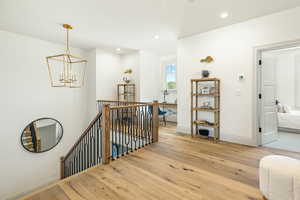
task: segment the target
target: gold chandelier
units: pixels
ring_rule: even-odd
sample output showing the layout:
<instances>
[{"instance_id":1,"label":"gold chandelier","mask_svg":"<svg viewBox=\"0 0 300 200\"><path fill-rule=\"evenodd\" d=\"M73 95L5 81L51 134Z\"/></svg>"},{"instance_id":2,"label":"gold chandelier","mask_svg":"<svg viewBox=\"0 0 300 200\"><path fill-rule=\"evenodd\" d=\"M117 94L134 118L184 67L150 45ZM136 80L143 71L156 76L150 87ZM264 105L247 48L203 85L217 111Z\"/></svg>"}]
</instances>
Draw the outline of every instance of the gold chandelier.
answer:
<instances>
[{"instance_id":1,"label":"gold chandelier","mask_svg":"<svg viewBox=\"0 0 300 200\"><path fill-rule=\"evenodd\" d=\"M67 29L66 30L66 51L65 53L46 57L48 68L51 84L52 87L60 87L75 88L79 88L83 86L85 73L85 69L87 65L87 60L84 59L76 56L71 55L69 47L69 32L72 28L72 26L67 24L63 24L63 28Z\"/></svg>"}]
</instances>

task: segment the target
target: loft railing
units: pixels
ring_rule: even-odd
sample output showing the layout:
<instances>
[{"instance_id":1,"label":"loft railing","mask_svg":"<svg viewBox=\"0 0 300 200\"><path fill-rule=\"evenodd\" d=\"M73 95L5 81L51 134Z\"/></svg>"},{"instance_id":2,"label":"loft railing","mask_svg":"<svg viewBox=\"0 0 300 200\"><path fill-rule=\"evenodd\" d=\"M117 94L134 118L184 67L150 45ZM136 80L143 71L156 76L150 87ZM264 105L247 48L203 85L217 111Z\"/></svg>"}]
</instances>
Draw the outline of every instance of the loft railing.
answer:
<instances>
[{"instance_id":1,"label":"loft railing","mask_svg":"<svg viewBox=\"0 0 300 200\"><path fill-rule=\"evenodd\" d=\"M158 141L158 128L159 124L158 117L158 104L159 103L155 102L152 104L127 105L121 106L112 106L105 104L103 108L103 121L107 122L103 125L104 136L105 136L103 141L105 152L103 159L103 163L107 164L109 162L145 146Z\"/></svg>"},{"instance_id":2,"label":"loft railing","mask_svg":"<svg viewBox=\"0 0 300 200\"><path fill-rule=\"evenodd\" d=\"M96 118L92 121L87 129L71 149L66 156L61 158L61 179L75 174L93 166L100 164L108 164L109 162L145 146L158 141L158 129L159 125L158 114L158 102L156 101L152 103L128 102L108 101L98 101L98 107L100 111Z\"/></svg>"}]
</instances>

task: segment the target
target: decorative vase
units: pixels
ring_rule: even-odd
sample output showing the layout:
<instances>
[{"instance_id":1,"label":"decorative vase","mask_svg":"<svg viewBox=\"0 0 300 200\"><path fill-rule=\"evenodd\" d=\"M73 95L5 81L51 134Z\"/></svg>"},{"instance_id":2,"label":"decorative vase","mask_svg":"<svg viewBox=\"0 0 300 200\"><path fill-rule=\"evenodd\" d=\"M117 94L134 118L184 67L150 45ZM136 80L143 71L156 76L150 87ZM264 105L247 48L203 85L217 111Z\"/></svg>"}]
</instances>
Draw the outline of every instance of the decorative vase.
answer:
<instances>
[{"instance_id":1,"label":"decorative vase","mask_svg":"<svg viewBox=\"0 0 300 200\"><path fill-rule=\"evenodd\" d=\"M208 70L202 70L202 78L208 78L210 74Z\"/></svg>"}]
</instances>

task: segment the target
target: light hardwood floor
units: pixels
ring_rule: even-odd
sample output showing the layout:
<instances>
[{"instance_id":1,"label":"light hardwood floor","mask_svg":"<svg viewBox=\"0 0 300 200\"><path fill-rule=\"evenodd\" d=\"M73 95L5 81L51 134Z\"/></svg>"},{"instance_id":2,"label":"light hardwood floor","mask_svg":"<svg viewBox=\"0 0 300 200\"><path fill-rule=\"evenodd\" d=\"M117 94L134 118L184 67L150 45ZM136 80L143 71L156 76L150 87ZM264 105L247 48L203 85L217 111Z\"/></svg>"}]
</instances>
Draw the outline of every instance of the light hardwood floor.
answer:
<instances>
[{"instance_id":1,"label":"light hardwood floor","mask_svg":"<svg viewBox=\"0 0 300 200\"><path fill-rule=\"evenodd\" d=\"M174 200L190 199L195 200L261 200L263 199L258 189L258 168L259 160L264 156L272 154L277 154L286 155L300 159L300 154L268 148L256 148L223 142L216 144L205 140L193 139L188 136L183 136L175 133L175 128L171 126L160 128L160 139L159 143L153 144L121 158L108 165L94 167L84 172L61 181L19 199L34 200L96 200L101 199L124 200L146 200L151 199Z\"/></svg>"}]
</instances>

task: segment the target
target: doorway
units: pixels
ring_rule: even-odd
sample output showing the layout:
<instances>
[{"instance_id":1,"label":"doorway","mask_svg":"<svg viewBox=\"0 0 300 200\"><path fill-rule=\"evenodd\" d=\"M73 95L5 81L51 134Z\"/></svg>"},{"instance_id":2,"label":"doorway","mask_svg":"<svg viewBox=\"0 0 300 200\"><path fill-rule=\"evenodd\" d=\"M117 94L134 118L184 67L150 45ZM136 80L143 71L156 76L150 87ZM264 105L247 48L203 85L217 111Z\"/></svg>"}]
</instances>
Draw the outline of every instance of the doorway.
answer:
<instances>
[{"instance_id":1,"label":"doorway","mask_svg":"<svg viewBox=\"0 0 300 200\"><path fill-rule=\"evenodd\" d=\"M258 84L258 107L259 138L260 145L268 147L281 149L296 152L300 152L300 43L297 44L274 47L267 49L261 50L258 55L259 59L258 63L259 65L257 72Z\"/></svg>"}]
</instances>

